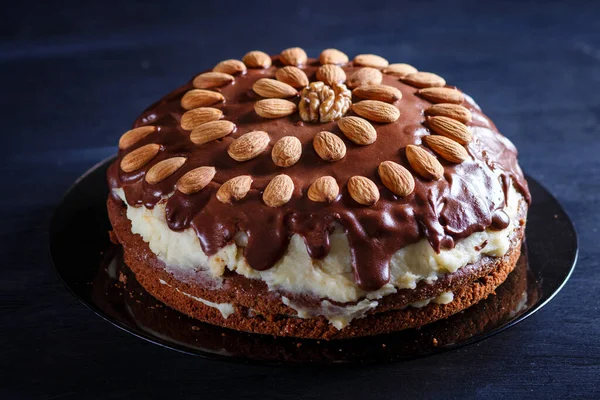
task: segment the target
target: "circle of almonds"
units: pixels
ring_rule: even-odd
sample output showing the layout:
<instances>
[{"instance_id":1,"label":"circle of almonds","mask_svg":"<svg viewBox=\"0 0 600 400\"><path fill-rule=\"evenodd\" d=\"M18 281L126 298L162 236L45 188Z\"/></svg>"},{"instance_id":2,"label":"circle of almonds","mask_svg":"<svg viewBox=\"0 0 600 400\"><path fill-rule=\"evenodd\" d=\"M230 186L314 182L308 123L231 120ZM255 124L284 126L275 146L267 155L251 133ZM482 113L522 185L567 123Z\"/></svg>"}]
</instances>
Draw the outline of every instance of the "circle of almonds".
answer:
<instances>
[{"instance_id":1,"label":"circle of almonds","mask_svg":"<svg viewBox=\"0 0 600 400\"><path fill-rule=\"evenodd\" d=\"M442 179L444 168L435 155L450 163L462 163L470 157L466 147L472 140L472 133L467 125L472 119L471 111L462 105L466 98L458 89L445 87L446 81L437 74L419 71L411 65L403 63L390 64L385 58L372 54L359 54L353 60L353 65L362 67L348 77L340 66L349 63L348 55L336 49L324 49L319 56L320 67L317 72L317 79L329 86L346 83L353 90L351 95L360 100L351 105L356 116L343 116L336 122L344 136L356 145L367 146L377 141L377 133L370 121L378 123L393 123L402 116L394 103L402 99L402 92L394 87L382 84L383 74L394 77L417 89L414 94L433 104L424 110L425 124L431 134L423 137L423 145L408 145L405 150L406 157L412 170L424 180ZM199 74L192 81L192 88L181 97L181 107L185 110L180 121L181 128L189 132L190 140L197 145L208 143L236 132L237 128L234 123L223 119L223 111L218 108L226 100L218 89L234 82L237 76L246 74L247 69L264 69L272 66L271 56L255 49L245 54L241 60L229 59L220 62L209 72ZM302 69L308 59L305 51L297 46L282 51L278 58L284 66L276 69L274 78L261 78L253 86L253 91L262 98L254 103L255 114L267 119L283 118L298 111L297 104L289 99L298 96L298 90L307 87L310 81ZM152 161L162 149L159 143L149 143L129 151L132 147L152 136L160 127L147 125L134 128L124 133L119 140L119 150L128 151L121 160L120 167L126 174L138 171ZM377 171L382 184L396 196L404 197L413 193L415 182L412 172L390 159L380 163ZM270 141L268 132L255 131L242 134L230 144L227 154L236 161L243 162L260 156L268 147ZM176 189L188 196L205 189L215 177L217 170L211 166L203 166L188 171L177 179ZM321 131L313 139L313 149L323 161L334 162L341 160L346 155L346 145L340 137L330 132ZM271 156L274 165L285 168L295 165L302 156L302 144L295 136L285 136L272 147ZM290 200L294 191L294 182L288 175L280 174L272 179L263 192L263 201L270 207L281 207ZM229 179L221 185L215 194L218 200L227 204L242 200L251 189L253 178L247 174ZM380 196L378 187L372 180L362 176L353 176L347 183L348 192L357 203L368 206L376 204ZM334 177L322 176L314 181L307 190L307 197L314 202L331 202L338 198L340 189ZM174 157L157 162L146 172L145 179L149 184L156 184L177 173L186 163L186 157Z\"/></svg>"}]
</instances>

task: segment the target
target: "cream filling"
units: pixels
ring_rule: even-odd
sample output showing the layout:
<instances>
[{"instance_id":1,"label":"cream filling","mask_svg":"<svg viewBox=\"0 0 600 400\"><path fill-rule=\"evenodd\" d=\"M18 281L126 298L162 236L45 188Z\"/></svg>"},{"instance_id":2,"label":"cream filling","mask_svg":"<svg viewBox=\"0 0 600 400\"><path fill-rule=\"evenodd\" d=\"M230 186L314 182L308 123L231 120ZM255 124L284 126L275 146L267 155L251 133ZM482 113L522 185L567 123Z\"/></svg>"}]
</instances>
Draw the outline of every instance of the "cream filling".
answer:
<instances>
[{"instance_id":1,"label":"cream filling","mask_svg":"<svg viewBox=\"0 0 600 400\"><path fill-rule=\"evenodd\" d=\"M195 300L200 302L209 307L215 308L220 312L224 319L226 319L235 312L234 306L230 303L217 303L206 300L192 295L182 291L179 288L175 287L175 290L180 293ZM160 283L167 286L172 287L172 286L162 279L158 279Z\"/></svg>"},{"instance_id":2,"label":"cream filling","mask_svg":"<svg viewBox=\"0 0 600 400\"><path fill-rule=\"evenodd\" d=\"M282 302L296 311L299 318L313 318L321 315L325 317L331 325L340 330L348 326L353 319L357 319L364 318L369 310L376 308L379 302L365 299L355 304L346 306L338 306L326 300L322 301L319 308L314 308L306 307L294 302L285 296L282 296ZM444 292L434 298L427 299L411 303L404 307L422 308L430 303L443 304L448 304L452 301L454 297L452 292Z\"/></svg>"},{"instance_id":3,"label":"cream filling","mask_svg":"<svg viewBox=\"0 0 600 400\"><path fill-rule=\"evenodd\" d=\"M425 280L429 284L446 274L454 272L468 264L477 262L482 256L502 257L510 247L509 237L515 226L521 195L511 188L508 195L508 203L505 211L512 221L506 229L499 231L487 230L475 233L457 243L454 248L436 253L425 238L403 248L393 255L390 261L390 282L375 292L365 292L356 285L352 270L349 243L346 235L339 226L330 236L331 250L325 258L320 260L311 259L301 236L294 234L284 255L272 268L264 271L256 271L249 266L242 253L247 239L244 233L237 233L235 242L224 247L215 255L208 257L203 251L195 231L191 228L178 232L172 231L167 225L165 218L165 203L159 203L153 208L127 206L127 216L132 225L132 232L140 235L157 257L165 263L170 271L200 275L219 280L226 268L246 277L264 281L270 290L301 294L307 294L341 303L377 299L403 288L414 289L419 281ZM114 189L116 194L124 200L122 189ZM477 248L483 243L487 244L482 248Z\"/></svg>"},{"instance_id":4,"label":"cream filling","mask_svg":"<svg viewBox=\"0 0 600 400\"><path fill-rule=\"evenodd\" d=\"M426 306L431 303L443 305L448 304L452 302L454 298L454 294L451 292L441 292L438 296L433 298L416 301L407 305L405 308L408 307L421 308Z\"/></svg>"},{"instance_id":5,"label":"cream filling","mask_svg":"<svg viewBox=\"0 0 600 400\"><path fill-rule=\"evenodd\" d=\"M329 321L329 323L339 330L349 325L352 320L356 318L361 318L365 316L368 311L377 307L378 302L365 299L356 304L345 306L340 306L333 304L327 300L322 301L319 308L311 308L302 306L292 301L286 297L282 295L282 302L293 309L297 312L298 317L303 318L313 318L322 315Z\"/></svg>"}]
</instances>

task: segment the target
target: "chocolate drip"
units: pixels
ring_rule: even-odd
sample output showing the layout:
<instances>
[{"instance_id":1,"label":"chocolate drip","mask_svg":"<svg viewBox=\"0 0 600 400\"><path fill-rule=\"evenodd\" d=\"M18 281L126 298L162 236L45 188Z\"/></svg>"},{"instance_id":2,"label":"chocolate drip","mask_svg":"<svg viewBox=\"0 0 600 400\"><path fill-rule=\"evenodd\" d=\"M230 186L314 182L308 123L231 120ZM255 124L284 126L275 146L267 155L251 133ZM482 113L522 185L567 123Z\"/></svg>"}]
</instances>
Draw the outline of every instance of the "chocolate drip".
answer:
<instances>
[{"instance_id":1,"label":"chocolate drip","mask_svg":"<svg viewBox=\"0 0 600 400\"><path fill-rule=\"evenodd\" d=\"M329 235L334 231L334 222L341 217L337 214L309 213L308 215L299 213L291 213L289 220L289 228L291 232L295 232L299 234L303 237L309 256L314 259L321 259L327 256L330 250L330 244Z\"/></svg>"},{"instance_id":2,"label":"chocolate drip","mask_svg":"<svg viewBox=\"0 0 600 400\"><path fill-rule=\"evenodd\" d=\"M329 237L337 223L341 225L348 236L356 283L365 290L376 290L389 281L389 261L393 254L405 246L425 237L436 251L453 247L458 240L490 227L502 230L502 211L510 185L514 184L529 202L527 185L516 159L517 151L510 141L498 133L494 125L468 96L463 105L473 112L473 122L469 124L475 140L466 147L472 158L460 164L451 164L441 160L445 170L444 178L434 182L415 177L415 191L405 198L398 198L382 185L376 173L379 163L388 159L410 168L403 154L407 144L421 144L421 137L430 133L423 125L423 111L431 104L416 95L417 89L402 83L393 77L384 75L383 83L398 88L404 96L396 104L401 111L400 120L390 124L375 124L378 140L370 146L358 146L347 140L334 123L311 124L302 122L297 114L282 119L268 120L257 116L252 107L259 98L251 89L254 82L263 77L273 78L279 63L274 57L274 67L259 70L251 69L244 75L236 76L235 82L219 89L226 99L225 103L213 106L222 109L225 118L238 125L235 133L211 143L196 145L189 140L189 132L180 128L179 121L185 110L179 105L182 95L193 86L189 83L176 90L147 109L134 123L134 127L153 124L159 130L119 154L117 161L108 171L108 181L111 188L123 187L128 204L151 208L160 201L166 201L166 219L170 229L177 231L193 227L206 254L211 255L233 241L236 231L244 231L249 236L245 256L252 269L263 270L270 268L283 256L293 233L303 236L309 256L317 259L325 257L330 251ZM272 140L269 149L255 159L242 163L233 160L227 154L227 148L234 139L253 130L265 130ZM323 161L314 152L311 140L321 130L328 130L341 137L347 145L346 158L334 163ZM272 177L284 172L293 179L295 186L293 197L286 205L276 208L267 207L262 200L262 192ZM177 180L186 172L200 166L215 166L217 173L212 183L197 194L187 195L177 192L165 200L174 191ZM299 137L303 147L302 159L292 167L281 168L274 165L269 153L276 140L288 135ZM366 176L379 186L382 198L373 207L361 206L352 200L345 189L347 180L354 175ZM223 204L214 197L220 184L238 175L252 175L254 181L251 190L245 198L235 204ZM126 153L148 143L161 143L161 152L147 165L135 173L124 173L117 165ZM334 176L342 189L339 197L331 204L311 202L305 192L313 181L324 174ZM147 170L158 161L175 156L187 156L186 164L170 177L155 185L150 185L143 179ZM313 82L318 63L312 59L304 69ZM350 63L343 67L349 77L357 68Z\"/></svg>"},{"instance_id":3,"label":"chocolate drip","mask_svg":"<svg viewBox=\"0 0 600 400\"><path fill-rule=\"evenodd\" d=\"M492 222L490 226L490 228L496 230L500 230L504 229L509 226L510 220L509 216L502 210L496 210L493 215L492 218Z\"/></svg>"}]
</instances>

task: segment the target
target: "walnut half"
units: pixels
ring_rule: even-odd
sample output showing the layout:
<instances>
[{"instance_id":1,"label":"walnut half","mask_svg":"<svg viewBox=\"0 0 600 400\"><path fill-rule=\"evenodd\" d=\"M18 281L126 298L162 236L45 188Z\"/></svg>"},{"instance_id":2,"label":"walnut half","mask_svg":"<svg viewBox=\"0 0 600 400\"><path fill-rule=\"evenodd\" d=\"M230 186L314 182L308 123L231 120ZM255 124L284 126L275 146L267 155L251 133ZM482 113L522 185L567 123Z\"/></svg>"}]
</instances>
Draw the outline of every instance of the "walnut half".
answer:
<instances>
[{"instance_id":1,"label":"walnut half","mask_svg":"<svg viewBox=\"0 0 600 400\"><path fill-rule=\"evenodd\" d=\"M311 83L308 87L303 89L299 105L299 113L302 120L306 122L321 123L337 120L345 115L352 103L350 90L343 84L336 83L331 87L320 81Z\"/></svg>"}]
</instances>

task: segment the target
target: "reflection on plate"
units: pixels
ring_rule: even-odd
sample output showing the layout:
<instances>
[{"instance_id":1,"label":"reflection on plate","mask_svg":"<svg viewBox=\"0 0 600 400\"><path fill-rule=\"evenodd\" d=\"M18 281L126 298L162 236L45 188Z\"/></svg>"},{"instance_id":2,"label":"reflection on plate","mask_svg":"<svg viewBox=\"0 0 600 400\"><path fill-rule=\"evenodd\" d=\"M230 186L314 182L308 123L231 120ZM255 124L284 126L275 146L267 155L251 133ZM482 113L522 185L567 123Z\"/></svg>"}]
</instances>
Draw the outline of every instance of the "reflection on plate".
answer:
<instances>
[{"instance_id":1,"label":"reflection on plate","mask_svg":"<svg viewBox=\"0 0 600 400\"><path fill-rule=\"evenodd\" d=\"M236 361L272 363L361 363L409 359L457 347L485 338L519 322L536 311L553 297L567 280L574 266L577 255L577 241L574 229L567 216L553 197L533 179L528 179L534 200L528 216L527 240L516 268L492 296L472 307L449 318L421 328L367 338L331 341L282 338L237 332L199 322L165 306L146 292L136 280L134 275L123 262L121 247L110 244L107 233L110 228L105 207L107 190L104 175L111 160L105 160L79 179L67 194L55 213L50 230L50 250L56 269L67 287L86 305L108 321L137 336L170 348L192 354L213 358Z\"/></svg>"}]
</instances>

